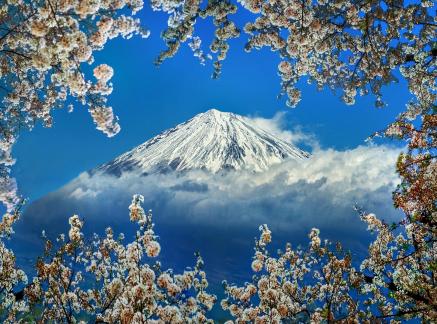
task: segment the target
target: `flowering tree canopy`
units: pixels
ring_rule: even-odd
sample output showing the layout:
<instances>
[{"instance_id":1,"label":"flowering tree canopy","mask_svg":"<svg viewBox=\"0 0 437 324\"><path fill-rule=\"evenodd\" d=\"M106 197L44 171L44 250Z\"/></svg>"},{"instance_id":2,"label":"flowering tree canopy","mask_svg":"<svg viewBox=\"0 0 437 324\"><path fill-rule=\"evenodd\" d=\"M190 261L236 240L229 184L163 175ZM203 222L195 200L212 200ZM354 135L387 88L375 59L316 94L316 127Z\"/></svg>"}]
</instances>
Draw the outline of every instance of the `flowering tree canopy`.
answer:
<instances>
[{"instance_id":1,"label":"flowering tree canopy","mask_svg":"<svg viewBox=\"0 0 437 324\"><path fill-rule=\"evenodd\" d=\"M430 239L430 233L423 230L417 230L417 226L409 225L406 231L394 235L394 228L380 220L373 214L361 213L370 230L377 233L377 238L369 245L369 254L359 268L354 267L351 253L344 251L338 242L335 247L328 241L321 242L318 229L313 229L309 235L310 241L308 247L292 249L290 244L276 257L269 254L267 247L271 240L271 233L266 224L260 227L260 239L256 241L252 267L254 274L252 281L241 287L224 282L226 298L221 301L222 308L228 311L236 323L268 323L299 322L326 323L341 322L348 323L389 321L394 322L399 319L420 319L425 322L431 321L437 317L437 305L433 297L437 292L437 286L435 282L436 243Z\"/></svg>"},{"instance_id":2,"label":"flowering tree canopy","mask_svg":"<svg viewBox=\"0 0 437 324\"><path fill-rule=\"evenodd\" d=\"M155 60L158 65L175 55L183 43L187 43L202 64L214 59L213 77L218 77L232 38L247 36L246 51L267 47L278 54L280 61L278 69L283 95L288 96L288 106L296 106L302 97L296 83L304 79L320 88L342 89L345 104L353 104L357 95L375 94L377 107L383 107L382 87L403 78L407 82L412 98L398 118L376 135L400 139L407 143L407 150L400 156L396 167L402 182L393 194L394 205L403 211L405 217L397 223L387 224L372 214L358 210L362 219L376 235L363 262L354 261L340 246L333 248L329 242L321 242L317 228L311 232L309 247L293 249L289 245L276 257L270 255L266 247L271 240L271 233L266 225L261 227L261 238L257 241L252 267L255 274L252 281L241 287L225 284L226 299L221 303L236 322L278 323L282 320L324 322L382 321L415 318L430 322L437 318L437 226L437 135L436 100L437 60L435 3L431 1L323 0L151 0L151 9L168 13L168 27L161 35L167 47ZM158 256L160 250L149 214L143 213L141 196L135 196L130 207L130 218L140 226L134 241L125 245L122 237L115 239L112 228L106 231L106 237L87 242L81 231L83 223L78 216L71 217L68 236L59 236L57 243L46 240L46 252L37 264L37 275L29 284L24 273L16 267L14 254L2 241L12 233L12 225L19 215L16 184L9 171L14 161L10 153L21 129L31 128L41 120L47 127L52 124L51 109L71 106L72 98L86 105L98 129L111 137L121 130L106 97L112 92L113 69L105 64L94 65L93 53L104 48L107 41L118 36L129 38L134 35L149 36L134 15L143 8L143 0L5 0L0 7L0 198L8 209L0 224L0 302L2 321L13 322L32 316L40 321L73 322L91 318L97 322L207 322L206 312L214 305L215 297L205 292L207 283L200 256L195 267L177 276L170 270L162 270L159 264L150 265L144 260ZM211 18L215 27L214 38L208 49L203 48L195 27L199 19ZM239 27L232 19L241 9L250 12L253 19ZM93 65L93 76L84 72L85 63Z\"/></svg>"},{"instance_id":3,"label":"flowering tree canopy","mask_svg":"<svg viewBox=\"0 0 437 324\"><path fill-rule=\"evenodd\" d=\"M310 243L307 249L298 248L293 250L290 244L276 257L269 255L267 246L271 241L271 232L265 224L260 228L261 234L260 239L256 241L255 253L252 264L252 269L255 273L252 283L248 283L243 287L239 287L225 283L227 298L221 301L222 307L234 317L236 323L280 323L285 321L298 322L305 322L310 321L316 323L326 320L330 322L338 321L351 322L367 319L367 313L359 307L358 293L363 277L351 264L351 258L349 254L344 252L339 244L333 251L329 242L321 242L318 229L313 229L310 234Z\"/></svg>"},{"instance_id":4,"label":"flowering tree canopy","mask_svg":"<svg viewBox=\"0 0 437 324\"><path fill-rule=\"evenodd\" d=\"M11 210L17 201L15 181L9 177L9 168L14 162L11 156L11 150L20 130L24 128L32 128L37 122L42 121L44 125L50 127L52 123L51 110L57 108L62 108L74 98L79 102L87 105L90 113L98 129L110 136L117 134L120 128L110 106L106 104L108 95L112 92L112 84L109 82L113 74L112 68L105 64L98 65L93 69L94 80L83 72L83 63L93 64L93 52L103 49L108 40L120 36L127 38L137 34L147 37L149 33L140 27L140 22L132 16L143 7L142 1L85 1L71 0L23 1L4 1L0 6L0 96L2 103L0 110L1 117L0 132L0 199ZM69 104L69 109L73 109L73 104ZM131 9L131 16L126 8Z\"/></svg>"},{"instance_id":5,"label":"flowering tree canopy","mask_svg":"<svg viewBox=\"0 0 437 324\"><path fill-rule=\"evenodd\" d=\"M245 51L267 47L278 53L282 61L277 68L281 77L283 93L287 95L289 106L296 106L300 99L300 92L295 86L302 77L319 88L327 86L333 89L339 88L344 90L343 100L348 104L354 104L356 95L375 94L377 106L383 106L381 90L382 86L397 80L394 72L399 71L408 82L410 90L417 100L408 106L408 116L414 118L435 101L436 79L435 59L437 55L435 41L436 18L428 8L434 5L432 1L412 1L407 4L400 0L392 1L355 1L347 0L331 1L319 0L315 1L307 0L298 1L290 0L238 0L242 7L253 13L254 20L246 24L243 29L248 36ZM198 18L212 16L217 27L214 40L210 46L210 53L218 53L218 59L214 65L219 69L229 47L225 40L241 35L235 24L227 16L236 13L238 7L229 1L212 1L156 0L152 2L153 8L169 13L168 28L163 35L169 49L161 54L158 63L176 53L181 43L193 38L195 26Z\"/></svg>"},{"instance_id":6,"label":"flowering tree canopy","mask_svg":"<svg viewBox=\"0 0 437 324\"><path fill-rule=\"evenodd\" d=\"M154 233L151 213L145 213L141 205L143 197L138 195L133 197L130 207L130 220L137 223L139 228L133 241L126 245L122 234L115 238L112 228L107 228L105 237L101 238L95 236L91 242L86 241L82 232L83 222L76 214L69 218L70 228L67 236L61 234L55 243L46 238L44 256L37 261L37 276L29 283L21 294L12 294L11 285L21 280L25 282L24 274L15 268L10 253L2 254L3 268L10 271L1 273L8 284L3 286L5 291L11 293L1 295L2 309L8 309L7 315L3 320L11 323L27 319L33 322L52 322L72 323L93 321L100 323L201 323L210 322L204 314L214 306L216 297L206 292L208 285L202 259L198 255L195 266L186 270L181 274L175 274L172 269L164 270L159 262L147 263L148 259L156 258L160 252L160 246Z\"/></svg>"}]
</instances>

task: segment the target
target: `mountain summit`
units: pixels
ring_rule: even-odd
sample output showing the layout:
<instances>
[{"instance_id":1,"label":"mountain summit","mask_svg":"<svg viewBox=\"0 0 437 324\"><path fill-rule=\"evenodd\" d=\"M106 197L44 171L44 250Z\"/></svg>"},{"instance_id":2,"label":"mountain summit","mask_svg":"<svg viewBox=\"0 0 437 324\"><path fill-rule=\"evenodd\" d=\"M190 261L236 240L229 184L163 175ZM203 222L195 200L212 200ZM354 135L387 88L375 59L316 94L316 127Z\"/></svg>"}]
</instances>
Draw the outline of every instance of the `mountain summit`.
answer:
<instances>
[{"instance_id":1,"label":"mountain summit","mask_svg":"<svg viewBox=\"0 0 437 324\"><path fill-rule=\"evenodd\" d=\"M99 171L119 175L124 172L138 169L146 173L176 171L195 169L201 169L213 172L230 169L237 170L264 171L273 165L288 159L302 159L307 158L309 154L301 150L260 128L247 118L236 114L211 109L194 117L183 123L158 135L112 161L99 167Z\"/></svg>"}]
</instances>

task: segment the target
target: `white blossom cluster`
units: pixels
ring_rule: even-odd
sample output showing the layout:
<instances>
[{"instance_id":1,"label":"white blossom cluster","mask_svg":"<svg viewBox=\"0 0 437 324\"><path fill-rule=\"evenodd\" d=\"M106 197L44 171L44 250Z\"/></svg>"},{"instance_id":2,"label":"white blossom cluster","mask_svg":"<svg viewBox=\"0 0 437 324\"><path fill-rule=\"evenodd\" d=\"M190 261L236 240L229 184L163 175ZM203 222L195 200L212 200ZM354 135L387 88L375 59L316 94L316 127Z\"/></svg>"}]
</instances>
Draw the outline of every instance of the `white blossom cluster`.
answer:
<instances>
[{"instance_id":1,"label":"white blossom cluster","mask_svg":"<svg viewBox=\"0 0 437 324\"><path fill-rule=\"evenodd\" d=\"M192 40L188 43L188 44L192 51L194 56L199 58L201 64L204 65L206 64L206 60L209 59L213 58L212 57L211 55L205 55L201 47L202 41L200 37L196 36L193 37L189 36L188 38Z\"/></svg>"},{"instance_id":2,"label":"white blossom cluster","mask_svg":"<svg viewBox=\"0 0 437 324\"><path fill-rule=\"evenodd\" d=\"M377 219L375 215L362 213L362 218L368 223L369 229L377 233L377 239L369 246L369 255L362 265L362 269L368 274L368 282L372 284L367 287L373 301L379 301L381 317L390 317L394 314L400 314L407 318L420 318L422 322L433 321L437 316L437 305L435 297L437 293L435 278L437 269L437 203L437 116L435 112L435 106L424 107L415 106L419 109L414 112L420 114L420 122L412 121L408 111L386 129L384 135L404 140L407 144L407 151L400 154L396 167L402 181L393 195L393 200L396 207L402 209L404 217L399 224L388 224ZM391 291L389 295L385 294L387 290Z\"/></svg>"},{"instance_id":3,"label":"white blossom cluster","mask_svg":"<svg viewBox=\"0 0 437 324\"><path fill-rule=\"evenodd\" d=\"M234 23L228 19L228 15L234 14L237 10L237 7L229 1L219 1L217 0L207 1L204 8L202 8L203 1L199 0L190 1L182 0L155 0L151 2L152 9L166 12L169 16L168 21L168 28L162 33L162 37L167 45L167 49L160 54L156 61L157 64L161 64L165 59L173 57L179 49L181 44L190 40L188 44L191 48L195 56L199 57L202 64L204 64L207 58L212 58L215 54L214 70L213 77L217 79L221 70L221 63L226 57L229 47L228 40L239 36L240 32ZM215 26L215 36L210 46L210 54L205 54L201 48L201 40L198 36L194 36L194 28L199 17L205 19L211 17Z\"/></svg>"},{"instance_id":4,"label":"white blossom cluster","mask_svg":"<svg viewBox=\"0 0 437 324\"><path fill-rule=\"evenodd\" d=\"M435 37L436 17L423 1L415 1L407 5L400 1L389 2L377 1L329 1L323 0L313 1L271 0L267 1L253 0L240 1L244 7L257 15L256 21L246 24L245 31L251 36L246 46L247 51L266 46L278 52L283 61L279 65L279 73L282 79L283 90L288 96L290 106L294 106L300 101L300 92L294 87L302 77L321 88L325 86L344 90L343 100L348 104L353 104L357 94L363 95L372 92L377 96L376 106L382 106L381 87L396 80L393 72L399 69L409 85L411 93L415 95L420 105L429 106L436 98L436 58Z\"/></svg>"},{"instance_id":5,"label":"white blossom cluster","mask_svg":"<svg viewBox=\"0 0 437 324\"><path fill-rule=\"evenodd\" d=\"M3 239L10 236L13 233L12 226L19 214L13 213L15 214L6 213L3 217L0 223L0 308L4 322L14 322L16 314L22 313L28 311L27 304L21 300L17 300L14 294L14 288L18 286L27 284L27 276L21 269L17 268L14 252L7 248Z\"/></svg>"},{"instance_id":6,"label":"white blossom cluster","mask_svg":"<svg viewBox=\"0 0 437 324\"><path fill-rule=\"evenodd\" d=\"M277 257L271 256L266 247L271 241L271 233L266 224L260 228L261 234L256 246L252 264L253 279L242 287L224 282L227 297L221 301L222 308L228 311L234 320L226 323L269 323L300 322L323 323L331 322L354 323L373 323L383 321L399 323L398 319L419 319L424 322L432 321L437 317L435 296L437 292L435 277L437 254L437 245L431 230L422 225L411 223L405 226L405 231L400 231L396 234L393 227L383 222L374 215L360 211L363 221L367 223L370 231L377 233L377 238L369 245L369 253L358 270L353 266L351 252L345 252L338 243L334 249L328 241L321 242L318 229L312 229L309 235L310 242L307 248L298 247L294 250L289 243L283 252L279 251Z\"/></svg>"},{"instance_id":7,"label":"white blossom cluster","mask_svg":"<svg viewBox=\"0 0 437 324\"><path fill-rule=\"evenodd\" d=\"M431 1L412 1L407 4L402 1L357 1L343 0L335 1L319 0L315 1L309 0L298 1L290 0L238 0L242 7L253 14L254 20L245 25L244 30L249 37L245 48L247 51L267 47L278 53L282 61L278 68L282 83L283 94L287 95L289 106L295 107L301 99L301 93L295 86L300 79L316 84L318 88L328 87L334 90L338 88L343 90L343 99L346 104L354 104L356 96L372 93L376 96L376 105L380 107L384 106L381 91L382 86L397 81L395 74L398 70L408 83L410 91L415 97L407 106L406 116L414 119L423 109L427 109L436 101L436 65L437 49L435 45L435 30L437 25L435 11L435 4ZM199 16L203 18L212 16L217 27L214 40L210 47L211 53L218 53L218 58L215 62L214 78L220 74L221 61L225 59L229 47L227 40L240 35L239 30L233 22L228 20L228 15L236 12L238 7L227 1L154 0L151 7L155 10L161 10L169 14L168 28L163 34L163 38L169 48L157 58L157 63L175 55L181 44L192 36Z\"/></svg>"},{"instance_id":8,"label":"white blossom cluster","mask_svg":"<svg viewBox=\"0 0 437 324\"><path fill-rule=\"evenodd\" d=\"M52 242L47 241L45 255L37 264L37 275L25 291L25 298L27 309L40 308L40 313L33 315L36 322L65 322L72 323L79 322L85 313L87 318L96 322L115 323L200 323L212 322L204 315L214 305L216 297L206 292L208 285L202 259L199 255L195 267L177 275L171 269L162 270L159 261L151 265L147 260L159 256L160 246L154 233L151 213L145 213L141 206L143 196L135 195L130 206L130 217L139 227L134 241L125 245L123 235L116 238L111 228L107 228L105 238L95 237L91 243L85 242L81 231L83 223L77 215L71 216L68 239L64 236L59 236L57 244L59 248L55 250ZM17 310L15 318L19 319L26 311L21 310L21 315Z\"/></svg>"},{"instance_id":9,"label":"white blossom cluster","mask_svg":"<svg viewBox=\"0 0 437 324\"><path fill-rule=\"evenodd\" d=\"M435 282L435 276L437 260L437 243L435 239L435 230L424 222L408 222L397 234L392 227L379 219L373 214L362 214L362 219L368 224L369 230L378 233L375 241L370 244L367 258L361 263L361 271L366 274L367 279L362 288L363 292L370 295L365 303L371 307L377 306L380 318L392 318L395 314L402 315L404 319L418 318L424 322L433 321L437 316L437 303L434 297L437 293L437 286Z\"/></svg>"},{"instance_id":10,"label":"white blossom cluster","mask_svg":"<svg viewBox=\"0 0 437 324\"><path fill-rule=\"evenodd\" d=\"M133 15L143 7L143 0L40 0L36 1L8 0L0 3L0 97L2 104L0 111L1 120L0 129L0 172L2 173L0 187L0 199L11 210L18 201L16 194L15 181L9 177L10 165L14 163L10 153L20 130L24 127L31 128L38 122L43 122L48 127L52 125L52 109L61 108L72 98L87 106L98 129L110 136L117 134L120 128L110 106L106 104L108 95L112 92L112 84L109 82L113 74L112 68L104 64L94 67L94 75L97 81L90 79L84 71L84 63L92 64L94 51L101 50L108 40L121 36L127 39L136 34L148 37L148 32L142 29L138 20ZM132 11L131 16L126 7Z\"/></svg>"},{"instance_id":11,"label":"white blossom cluster","mask_svg":"<svg viewBox=\"0 0 437 324\"><path fill-rule=\"evenodd\" d=\"M235 320L227 323L266 323L305 322L309 321L313 323L341 321L348 322L357 322L367 318L367 314L359 309L359 302L356 298L361 276L351 264L351 257L338 246L333 252L328 241L322 243L317 229L313 229L309 235L310 243L306 249L298 248L293 250L290 244L286 246L285 251L279 253L278 257L270 256L267 247L271 240L271 232L265 224L260 229L261 233L260 238L256 243L255 254L253 258L252 267L254 274L252 282L248 283L241 287L224 283L227 296L221 303L222 308L229 311Z\"/></svg>"}]
</instances>

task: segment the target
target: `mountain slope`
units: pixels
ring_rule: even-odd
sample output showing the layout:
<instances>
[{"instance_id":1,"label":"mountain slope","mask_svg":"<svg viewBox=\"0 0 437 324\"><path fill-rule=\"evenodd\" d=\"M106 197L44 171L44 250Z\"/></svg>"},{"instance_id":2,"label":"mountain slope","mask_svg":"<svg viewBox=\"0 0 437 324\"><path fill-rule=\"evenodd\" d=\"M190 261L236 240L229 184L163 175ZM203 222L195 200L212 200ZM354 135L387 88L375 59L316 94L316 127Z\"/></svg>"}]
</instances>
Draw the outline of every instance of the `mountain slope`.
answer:
<instances>
[{"instance_id":1,"label":"mountain slope","mask_svg":"<svg viewBox=\"0 0 437 324\"><path fill-rule=\"evenodd\" d=\"M99 167L97 171L119 175L123 172L138 169L146 173L155 172L180 171L194 169L201 169L213 172L230 169L239 170L262 171L286 159L303 159L309 157L308 153L301 150L256 126L243 116L212 109L206 112L197 115L190 120L160 134L110 162Z\"/></svg>"}]
</instances>

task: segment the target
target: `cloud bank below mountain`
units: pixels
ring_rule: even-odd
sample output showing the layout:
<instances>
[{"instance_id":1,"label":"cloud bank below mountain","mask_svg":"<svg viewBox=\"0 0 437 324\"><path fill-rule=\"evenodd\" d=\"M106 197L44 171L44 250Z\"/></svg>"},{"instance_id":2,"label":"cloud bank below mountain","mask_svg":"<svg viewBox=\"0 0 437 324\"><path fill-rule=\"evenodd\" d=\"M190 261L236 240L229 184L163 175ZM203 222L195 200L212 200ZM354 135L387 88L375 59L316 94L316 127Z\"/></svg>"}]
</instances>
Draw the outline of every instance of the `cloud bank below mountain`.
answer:
<instances>
[{"instance_id":1,"label":"cloud bank below mountain","mask_svg":"<svg viewBox=\"0 0 437 324\"><path fill-rule=\"evenodd\" d=\"M234 172L213 174L201 171L190 171L182 173L155 174L144 176L137 172L125 173L118 177L102 174L91 175L84 173L63 189L64 199L80 202L102 204L118 200L124 196L129 197L135 193L142 193L146 198L145 207L152 206L160 218L161 211L165 211L165 221L197 224L202 223L218 226L230 224L243 224L247 222L271 222L273 226L283 226L286 222L293 228L300 219L306 223L329 222L338 219L345 219L347 215L337 214L335 207L351 210L355 202L369 210L385 204L391 210L391 193L399 180L393 169L399 150L385 146L361 146L354 149L341 152L330 149L316 151L308 161L290 161L274 166L264 173ZM182 205L184 212L175 219L169 215L172 208L179 210ZM328 211L315 213L313 209L326 206ZM228 210L224 215L214 215L224 210ZM387 218L391 217L393 213L387 212ZM270 214L276 210L275 218Z\"/></svg>"}]
</instances>

